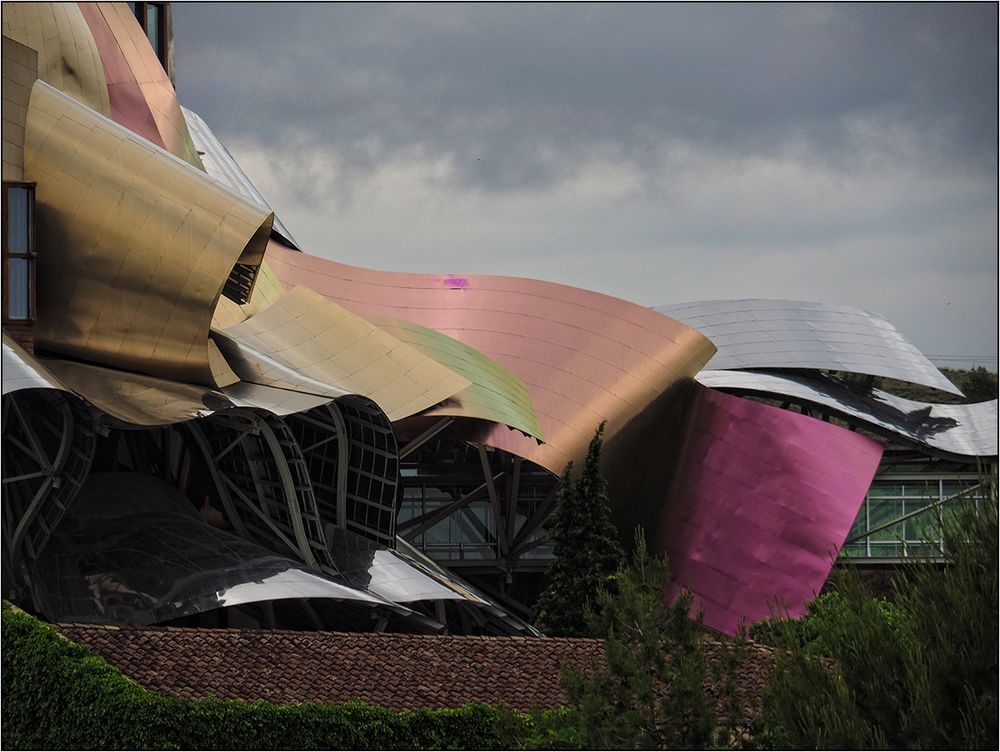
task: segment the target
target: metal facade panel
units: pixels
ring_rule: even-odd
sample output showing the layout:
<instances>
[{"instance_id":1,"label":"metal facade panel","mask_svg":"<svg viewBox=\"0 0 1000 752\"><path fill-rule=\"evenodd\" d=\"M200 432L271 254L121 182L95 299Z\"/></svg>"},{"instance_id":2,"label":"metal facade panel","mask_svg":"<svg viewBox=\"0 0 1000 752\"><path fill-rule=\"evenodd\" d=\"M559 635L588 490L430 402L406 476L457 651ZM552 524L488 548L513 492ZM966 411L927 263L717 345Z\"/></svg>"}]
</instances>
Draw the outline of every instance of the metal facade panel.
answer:
<instances>
[{"instance_id":1,"label":"metal facade panel","mask_svg":"<svg viewBox=\"0 0 1000 752\"><path fill-rule=\"evenodd\" d=\"M125 3L81 4L84 15L99 49L101 62L106 76L111 104L111 117L124 126L131 129L197 168L203 169L176 96L173 86L130 7Z\"/></svg>"},{"instance_id":2,"label":"metal facade panel","mask_svg":"<svg viewBox=\"0 0 1000 752\"><path fill-rule=\"evenodd\" d=\"M3 35L37 51L38 78L109 118L112 112L107 85L98 47L91 33L80 6L75 3L4 3L2 7L2 23Z\"/></svg>"},{"instance_id":3,"label":"metal facade panel","mask_svg":"<svg viewBox=\"0 0 1000 752\"><path fill-rule=\"evenodd\" d=\"M747 299L743 300L713 300L658 306L655 310L690 325L712 340L718 350L705 369L720 370L751 368L798 368L838 370L887 377L935 388L947 393L962 394L929 360L884 318L876 314L853 308L798 301Z\"/></svg>"},{"instance_id":4,"label":"metal facade panel","mask_svg":"<svg viewBox=\"0 0 1000 752\"><path fill-rule=\"evenodd\" d=\"M696 373L713 354L713 344L692 328L625 300L553 283L508 277L413 274L368 270L293 251L271 242L265 259L284 285L304 284L362 317L402 319L447 334L497 362L525 383L546 443L539 446L535 440L504 426L495 426L483 442L532 461L559 474L569 460L581 460L598 425L606 419L609 439L673 384Z\"/></svg>"},{"instance_id":5,"label":"metal facade panel","mask_svg":"<svg viewBox=\"0 0 1000 752\"><path fill-rule=\"evenodd\" d=\"M2 394L9 394L20 390L33 388L67 390L57 377L43 364L14 341L5 331L2 336Z\"/></svg>"},{"instance_id":6,"label":"metal facade panel","mask_svg":"<svg viewBox=\"0 0 1000 752\"><path fill-rule=\"evenodd\" d=\"M34 339L40 347L92 362L190 383L214 385L207 338L214 309L235 262L268 238L272 215L236 196L201 172L40 81L32 89L25 143L25 178L36 182L38 313Z\"/></svg>"},{"instance_id":7,"label":"metal facade panel","mask_svg":"<svg viewBox=\"0 0 1000 752\"><path fill-rule=\"evenodd\" d=\"M191 136L205 170L210 175L225 183L230 189L252 202L259 204L271 210L269 205L221 141L202 118L196 113L182 106L182 112L188 125ZM297 250L299 245L276 215L273 230Z\"/></svg>"},{"instance_id":8,"label":"metal facade panel","mask_svg":"<svg viewBox=\"0 0 1000 752\"><path fill-rule=\"evenodd\" d=\"M973 404L931 404L914 401L874 389L869 393L858 392L830 379L739 370L735 371L703 371L695 377L700 383L713 388L757 393L766 396L794 398L829 408L852 420L861 421L888 431L900 438L954 455L979 457L996 456L998 452L998 400Z\"/></svg>"},{"instance_id":9,"label":"metal facade panel","mask_svg":"<svg viewBox=\"0 0 1000 752\"><path fill-rule=\"evenodd\" d=\"M425 411L424 415L476 418L498 423L520 431L540 441L544 440L538 420L531 405L531 400L523 382L497 363L476 350L444 334L412 323L395 319L374 319L372 323L469 380L472 384L441 405Z\"/></svg>"},{"instance_id":10,"label":"metal facade panel","mask_svg":"<svg viewBox=\"0 0 1000 752\"><path fill-rule=\"evenodd\" d=\"M431 407L469 386L469 381L370 323L306 287L296 287L286 296L241 324L213 333L215 340L230 363L244 381L334 398L350 394L360 394L376 402L392 420L398 420Z\"/></svg>"},{"instance_id":11,"label":"metal facade panel","mask_svg":"<svg viewBox=\"0 0 1000 752\"><path fill-rule=\"evenodd\" d=\"M804 614L806 604L820 591L861 505L881 459L882 447L871 439L818 420L705 388L698 388L667 502L660 507L658 537L664 541L672 572L671 595L684 586L695 594L695 606L703 609L705 625L733 635L741 622L750 623L770 615L772 604L782 604L793 618Z\"/></svg>"}]
</instances>

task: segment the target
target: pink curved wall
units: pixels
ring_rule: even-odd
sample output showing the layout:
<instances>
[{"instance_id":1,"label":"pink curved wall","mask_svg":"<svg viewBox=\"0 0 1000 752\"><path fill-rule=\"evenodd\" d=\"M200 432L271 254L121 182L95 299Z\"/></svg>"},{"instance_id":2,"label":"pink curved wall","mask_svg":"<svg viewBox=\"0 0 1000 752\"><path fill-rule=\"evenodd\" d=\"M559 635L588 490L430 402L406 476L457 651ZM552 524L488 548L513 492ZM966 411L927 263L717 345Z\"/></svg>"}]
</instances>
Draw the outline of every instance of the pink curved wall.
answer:
<instances>
[{"instance_id":1,"label":"pink curved wall","mask_svg":"<svg viewBox=\"0 0 1000 752\"><path fill-rule=\"evenodd\" d=\"M773 604L786 608L791 616L801 616L807 602L819 592L850 529L881 460L882 446L869 438L816 419L699 386L668 499L661 509L658 534L671 561L674 582L669 597L682 585L693 591L707 626L733 634L742 621L751 622L769 616Z\"/></svg>"}]
</instances>

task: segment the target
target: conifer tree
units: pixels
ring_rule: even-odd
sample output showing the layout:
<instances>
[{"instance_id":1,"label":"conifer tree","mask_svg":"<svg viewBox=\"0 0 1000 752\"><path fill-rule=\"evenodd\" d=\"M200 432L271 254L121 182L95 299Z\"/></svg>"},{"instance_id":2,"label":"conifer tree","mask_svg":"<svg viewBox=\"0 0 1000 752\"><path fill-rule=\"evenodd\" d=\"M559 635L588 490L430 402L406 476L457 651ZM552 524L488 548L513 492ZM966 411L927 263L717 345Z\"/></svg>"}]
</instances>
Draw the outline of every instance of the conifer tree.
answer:
<instances>
[{"instance_id":1,"label":"conifer tree","mask_svg":"<svg viewBox=\"0 0 1000 752\"><path fill-rule=\"evenodd\" d=\"M548 585L539 598L536 623L550 636L590 636L585 613L587 604L593 602L599 587L605 586L624 561L624 554L611 518L606 482L600 468L600 460L604 423L602 423L590 443L579 479L574 483L572 476L572 463L568 464L558 486L556 508L552 518L549 536L554 545L555 558L548 571Z\"/></svg>"}]
</instances>

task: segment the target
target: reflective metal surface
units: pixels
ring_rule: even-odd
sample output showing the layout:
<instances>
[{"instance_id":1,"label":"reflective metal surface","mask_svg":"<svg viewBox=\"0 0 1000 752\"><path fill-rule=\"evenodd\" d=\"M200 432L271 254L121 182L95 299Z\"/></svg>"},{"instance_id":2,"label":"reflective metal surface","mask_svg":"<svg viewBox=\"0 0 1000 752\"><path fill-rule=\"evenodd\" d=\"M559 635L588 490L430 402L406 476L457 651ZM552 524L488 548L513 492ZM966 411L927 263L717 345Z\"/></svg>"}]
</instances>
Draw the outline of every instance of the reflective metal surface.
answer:
<instances>
[{"instance_id":1,"label":"reflective metal surface","mask_svg":"<svg viewBox=\"0 0 1000 752\"><path fill-rule=\"evenodd\" d=\"M230 401L209 388L132 373L115 369L56 359L45 359L44 363L66 387L105 413L121 421L139 426L167 425L209 415L216 410L231 407Z\"/></svg>"},{"instance_id":2,"label":"reflective metal surface","mask_svg":"<svg viewBox=\"0 0 1000 752\"><path fill-rule=\"evenodd\" d=\"M687 586L696 596L695 606L704 609L704 624L732 635L742 621L749 623L768 616L774 603L785 606L793 617L804 613L806 603L820 591L862 503L881 459L882 447L875 441L825 422L698 386L689 415L678 424L661 426L663 431L684 431L668 501L657 509L658 523L652 534L668 555L674 580L670 593Z\"/></svg>"},{"instance_id":3,"label":"reflective metal surface","mask_svg":"<svg viewBox=\"0 0 1000 752\"><path fill-rule=\"evenodd\" d=\"M3 97L2 118L2 178L6 181L21 181L23 177L23 148L25 123L31 88L37 78L37 51L6 36L2 36L2 93Z\"/></svg>"},{"instance_id":4,"label":"reflective metal surface","mask_svg":"<svg viewBox=\"0 0 1000 752\"><path fill-rule=\"evenodd\" d=\"M763 396L788 397L831 409L851 420L860 421L886 430L894 436L954 455L988 457L998 454L998 400L974 404L927 404L899 397L881 390L859 391L842 382L826 377L813 377L746 371L703 371L695 377L701 384L718 389L759 394Z\"/></svg>"},{"instance_id":5,"label":"reflective metal surface","mask_svg":"<svg viewBox=\"0 0 1000 752\"><path fill-rule=\"evenodd\" d=\"M110 115L115 121L199 169L203 169L172 85L128 3L111 3L80 3L80 8L96 44L107 83L111 109Z\"/></svg>"},{"instance_id":6,"label":"reflective metal surface","mask_svg":"<svg viewBox=\"0 0 1000 752\"><path fill-rule=\"evenodd\" d=\"M399 609L374 595L362 592L225 531L210 526L197 517L194 506L175 489L155 477L132 473L92 474L35 567L32 591L35 602L49 620L127 625L150 624L225 606L290 598L319 598L350 602L369 608L377 606Z\"/></svg>"},{"instance_id":7,"label":"reflective metal surface","mask_svg":"<svg viewBox=\"0 0 1000 752\"><path fill-rule=\"evenodd\" d=\"M718 350L705 369L720 370L749 368L822 369L845 371L887 377L935 388L944 392L961 395L960 391L915 347L883 317L859 309L798 301L747 299L743 300L714 300L659 306L655 310L690 325L712 340Z\"/></svg>"},{"instance_id":8,"label":"reflective metal surface","mask_svg":"<svg viewBox=\"0 0 1000 752\"><path fill-rule=\"evenodd\" d=\"M4 331L2 338L2 393L6 394L25 389L39 388L65 390L66 388L52 372L37 359L22 348Z\"/></svg>"},{"instance_id":9,"label":"reflective metal surface","mask_svg":"<svg viewBox=\"0 0 1000 752\"><path fill-rule=\"evenodd\" d=\"M76 3L2 3L2 34L37 51L38 78L46 82L97 112L110 117L112 112L107 83L98 48L87 24L81 6Z\"/></svg>"},{"instance_id":10,"label":"reflective metal surface","mask_svg":"<svg viewBox=\"0 0 1000 752\"><path fill-rule=\"evenodd\" d=\"M373 319L372 323L469 380L472 384L440 405L424 412L427 416L450 416L483 419L513 428L539 440L543 440L542 431L523 382L497 363L476 350L446 335L410 322L391 319Z\"/></svg>"},{"instance_id":11,"label":"reflective metal surface","mask_svg":"<svg viewBox=\"0 0 1000 752\"><path fill-rule=\"evenodd\" d=\"M305 287L297 287L274 304L242 323L213 333L214 339L231 365L244 381L330 397L358 394L371 398L395 421L437 404L469 386L469 381L363 319Z\"/></svg>"},{"instance_id":12,"label":"reflective metal surface","mask_svg":"<svg viewBox=\"0 0 1000 752\"><path fill-rule=\"evenodd\" d=\"M569 459L581 460L598 424L606 419L609 440L677 380L696 373L715 351L708 339L689 327L650 310L616 298L552 283L507 277L407 274L363 269L293 251L271 241L265 258L283 285L306 285L364 317L401 319L442 332L485 354L521 380L527 389L546 443L542 445L519 432L498 424L483 441L530 460L559 474Z\"/></svg>"},{"instance_id":13,"label":"reflective metal surface","mask_svg":"<svg viewBox=\"0 0 1000 752\"><path fill-rule=\"evenodd\" d=\"M224 183L232 190L246 199L271 210L269 205L218 137L198 114L186 108L181 107L194 144L199 153L201 162L208 174ZM298 245L280 219L276 215L272 230L292 247L298 249Z\"/></svg>"},{"instance_id":14,"label":"reflective metal surface","mask_svg":"<svg viewBox=\"0 0 1000 752\"><path fill-rule=\"evenodd\" d=\"M25 142L25 179L39 182L36 193L38 318L34 342L42 348L91 362L195 384L215 385L209 357L208 335L214 307L237 260L258 250L269 234L271 214L240 199L203 174L40 81L32 88Z\"/></svg>"}]
</instances>

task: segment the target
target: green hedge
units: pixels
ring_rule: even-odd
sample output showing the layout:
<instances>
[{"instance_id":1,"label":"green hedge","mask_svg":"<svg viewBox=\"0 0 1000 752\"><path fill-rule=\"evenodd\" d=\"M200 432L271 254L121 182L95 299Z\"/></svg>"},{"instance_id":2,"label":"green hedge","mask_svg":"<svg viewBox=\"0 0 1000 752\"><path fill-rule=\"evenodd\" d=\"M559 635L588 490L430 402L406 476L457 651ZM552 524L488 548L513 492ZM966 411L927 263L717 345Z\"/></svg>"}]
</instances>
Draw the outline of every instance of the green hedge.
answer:
<instances>
[{"instance_id":1,"label":"green hedge","mask_svg":"<svg viewBox=\"0 0 1000 752\"><path fill-rule=\"evenodd\" d=\"M56 629L4 603L2 621L2 746L9 749L504 749L519 747L532 728L530 718L504 708L472 703L457 709L396 712L357 701L336 705L308 704L281 707L270 703L207 699L194 701L167 697L146 690L87 649L66 639Z\"/></svg>"}]
</instances>

